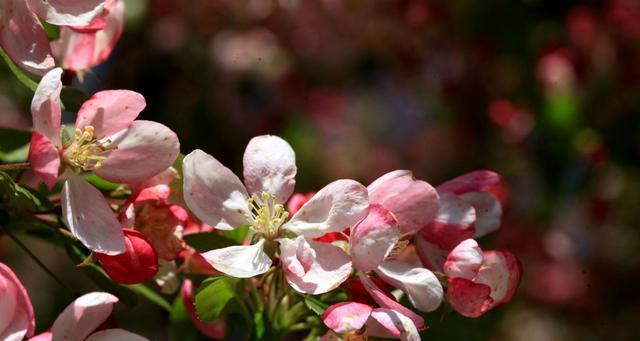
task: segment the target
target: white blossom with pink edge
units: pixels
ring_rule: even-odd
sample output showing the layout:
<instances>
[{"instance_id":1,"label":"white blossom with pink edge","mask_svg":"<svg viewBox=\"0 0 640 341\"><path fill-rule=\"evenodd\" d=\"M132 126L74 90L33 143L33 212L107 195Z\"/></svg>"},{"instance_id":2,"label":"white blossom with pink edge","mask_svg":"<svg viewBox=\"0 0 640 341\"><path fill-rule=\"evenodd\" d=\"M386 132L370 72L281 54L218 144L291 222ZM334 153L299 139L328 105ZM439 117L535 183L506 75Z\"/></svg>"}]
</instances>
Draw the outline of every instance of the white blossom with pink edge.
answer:
<instances>
[{"instance_id":1,"label":"white blossom with pink edge","mask_svg":"<svg viewBox=\"0 0 640 341\"><path fill-rule=\"evenodd\" d=\"M244 185L237 176L211 156L197 149L185 157L183 162L185 202L196 216L208 224L222 230L228 230L248 224L256 240L253 245L235 246L209 251L202 256L216 269L231 276L245 278L252 277L266 272L272 264L271 258L264 251L265 244L279 243L281 259L289 282L295 290L311 294L320 294L336 288L349 276L351 265L347 254L337 246L309 242L304 239L318 237L330 232L337 232L354 225L366 216L369 206L366 188L354 180L337 180L320 190L291 218L283 205L293 192L296 172L295 153L287 142L277 136L265 135L252 138L244 153ZM293 240L286 239L293 234L299 237Z\"/></svg>"},{"instance_id":2,"label":"white blossom with pink edge","mask_svg":"<svg viewBox=\"0 0 640 341\"><path fill-rule=\"evenodd\" d=\"M0 340L11 341L16 341L21 340L25 337L29 337L33 335L35 328L35 320L34 313L31 301L24 287L13 271L6 265L0 263Z\"/></svg>"},{"instance_id":3,"label":"white blossom with pink edge","mask_svg":"<svg viewBox=\"0 0 640 341\"><path fill-rule=\"evenodd\" d=\"M122 253L125 249L124 238L120 224L102 194L86 182L80 175L91 171L110 182L133 184L142 182L167 169L179 155L179 142L175 133L162 124L135 119L146 105L144 97L136 92L124 90L99 91L83 104L79 110L75 126L74 137L61 136L61 115L60 98L62 69L56 68L47 73L40 82L33 99L31 108L34 128L29 153L29 162L36 173L50 188L60 179L66 179L62 192L62 209L64 221L72 232L85 246L94 251L111 255Z\"/></svg>"},{"instance_id":4,"label":"white blossom with pink edge","mask_svg":"<svg viewBox=\"0 0 640 341\"><path fill-rule=\"evenodd\" d=\"M2 0L0 4L0 46L15 63L24 70L35 74L42 75L55 66L47 34L38 18L55 25L76 26L88 24L103 11L105 0Z\"/></svg>"}]
</instances>

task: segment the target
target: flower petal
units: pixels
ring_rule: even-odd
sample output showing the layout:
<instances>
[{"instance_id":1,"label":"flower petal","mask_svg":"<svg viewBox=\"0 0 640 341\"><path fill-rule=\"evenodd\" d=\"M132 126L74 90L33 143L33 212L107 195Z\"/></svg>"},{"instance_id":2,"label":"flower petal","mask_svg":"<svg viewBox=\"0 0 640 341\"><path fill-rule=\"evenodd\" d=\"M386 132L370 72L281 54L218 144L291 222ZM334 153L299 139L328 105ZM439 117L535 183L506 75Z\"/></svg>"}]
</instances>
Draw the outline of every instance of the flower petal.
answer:
<instances>
[{"instance_id":1,"label":"flower petal","mask_svg":"<svg viewBox=\"0 0 640 341\"><path fill-rule=\"evenodd\" d=\"M432 243L423 238L421 235L417 235L415 239L416 247L416 252L422 263L425 267L433 271L438 271L442 272L445 261L449 253L449 250L444 250Z\"/></svg>"},{"instance_id":2,"label":"flower petal","mask_svg":"<svg viewBox=\"0 0 640 341\"><path fill-rule=\"evenodd\" d=\"M118 147L107 158L102 165L95 173L106 180L118 183L125 183L134 184L143 182L167 169L176 159L180 151L180 145L176 134L165 126L156 122L139 120L132 123L129 127L110 137L111 142Z\"/></svg>"},{"instance_id":3,"label":"flower petal","mask_svg":"<svg viewBox=\"0 0 640 341\"><path fill-rule=\"evenodd\" d=\"M256 194L259 198L261 193L265 192L276 196L276 203L283 203L292 195L295 184L295 178L297 170L295 160L295 154L292 148L286 141L279 137L270 135L263 135L252 138L246 148L243 159L244 177L246 187L250 194Z\"/></svg>"},{"instance_id":4,"label":"flower petal","mask_svg":"<svg viewBox=\"0 0 640 341\"><path fill-rule=\"evenodd\" d=\"M426 240L437 245L442 249L451 250L461 242L466 239L473 237L475 231L474 226L476 219L476 211L473 206L464 200L460 199L457 195L450 193L443 193L440 197L440 206L436 218L423 228L420 232L421 236Z\"/></svg>"},{"instance_id":5,"label":"flower petal","mask_svg":"<svg viewBox=\"0 0 640 341\"><path fill-rule=\"evenodd\" d=\"M316 258L315 250L308 245L303 236L299 236L293 240L286 238L279 239L280 253L280 258L283 264L283 268L290 272L294 275L300 277L304 276L311 267Z\"/></svg>"},{"instance_id":6,"label":"flower petal","mask_svg":"<svg viewBox=\"0 0 640 341\"><path fill-rule=\"evenodd\" d=\"M450 278L446 296L453 309L465 317L475 318L479 317L489 310L493 302L493 301L490 295L491 291L490 287L484 284L477 284L465 278Z\"/></svg>"},{"instance_id":7,"label":"flower petal","mask_svg":"<svg viewBox=\"0 0 640 341\"><path fill-rule=\"evenodd\" d=\"M61 146L60 136L61 118L60 95L62 87L61 77L62 69L56 68L47 73L41 80L37 88L31 103L32 118L33 124L33 130L45 135L54 145Z\"/></svg>"},{"instance_id":8,"label":"flower petal","mask_svg":"<svg viewBox=\"0 0 640 341\"><path fill-rule=\"evenodd\" d=\"M507 251L503 250L499 251L483 251L483 264L473 282L487 284L491 289L491 297L494 302L493 306L505 304L510 301L515 294L516 290L520 283L522 272L522 268L520 262L516 259L514 255Z\"/></svg>"},{"instance_id":9,"label":"flower petal","mask_svg":"<svg viewBox=\"0 0 640 341\"><path fill-rule=\"evenodd\" d=\"M34 172L42 179L50 190L56 183L58 178L58 174L61 162L58 150L50 140L45 136L36 131L32 132L28 160Z\"/></svg>"},{"instance_id":10,"label":"flower petal","mask_svg":"<svg viewBox=\"0 0 640 341\"><path fill-rule=\"evenodd\" d=\"M421 339L418 331L414 323L410 318L395 310L380 308L372 310L371 316L366 325L366 335L384 338L392 338L409 341L418 341Z\"/></svg>"},{"instance_id":11,"label":"flower petal","mask_svg":"<svg viewBox=\"0 0 640 341\"><path fill-rule=\"evenodd\" d=\"M101 14L104 7L105 0L27 0L29 6L35 13L46 21L54 25L71 26L76 26L87 25L97 16Z\"/></svg>"},{"instance_id":12,"label":"flower petal","mask_svg":"<svg viewBox=\"0 0 640 341\"><path fill-rule=\"evenodd\" d=\"M485 192L500 184L501 180L501 176L493 171L487 170L477 170L465 174L443 183L436 187L439 193L450 192L457 194L461 194L469 192Z\"/></svg>"},{"instance_id":13,"label":"flower petal","mask_svg":"<svg viewBox=\"0 0 640 341\"><path fill-rule=\"evenodd\" d=\"M96 253L98 259L103 268L110 278L119 283L129 285L142 283L154 277L158 271L158 256L156 251L148 239L141 232L130 229L122 229L125 236L126 252L114 256Z\"/></svg>"},{"instance_id":14,"label":"flower petal","mask_svg":"<svg viewBox=\"0 0 640 341\"><path fill-rule=\"evenodd\" d=\"M183 189L185 202L197 217L208 224L222 230L230 230L248 223L244 215L248 212L248 195L243 184L236 175L214 158L201 150L195 150L184 158L183 163L184 184Z\"/></svg>"},{"instance_id":15,"label":"flower petal","mask_svg":"<svg viewBox=\"0 0 640 341\"><path fill-rule=\"evenodd\" d=\"M485 192L471 192L460 195L460 199L464 200L474 207L476 214L475 231L474 238L478 238L496 230L501 226L502 207L500 201L492 194Z\"/></svg>"},{"instance_id":16,"label":"flower petal","mask_svg":"<svg viewBox=\"0 0 640 341\"><path fill-rule=\"evenodd\" d=\"M399 239L400 231L398 227L398 223L394 217L387 209L380 205L376 204L371 204L367 217L356 226L350 236L350 248L353 265L357 270L366 271L376 269L394 247Z\"/></svg>"},{"instance_id":17,"label":"flower petal","mask_svg":"<svg viewBox=\"0 0 640 341\"><path fill-rule=\"evenodd\" d=\"M415 179L412 173L403 171L396 171L384 176L382 180L378 180L368 187L370 202L380 204L393 213L397 220L402 234L415 232L421 229L435 217L438 210L438 194L434 188L426 182Z\"/></svg>"},{"instance_id":18,"label":"flower petal","mask_svg":"<svg viewBox=\"0 0 640 341\"><path fill-rule=\"evenodd\" d=\"M312 251L317 255L321 255L321 257L316 257L314 261L302 277L288 270L285 266L284 271L287 280L290 286L299 292L314 295L325 293L336 288L348 278L352 270L351 261L348 255L340 248L332 244L309 241L304 240L302 237L304 251L298 253L308 254Z\"/></svg>"},{"instance_id":19,"label":"flower petal","mask_svg":"<svg viewBox=\"0 0 640 341\"><path fill-rule=\"evenodd\" d=\"M425 268L414 267L404 262L395 260L383 262L376 270L376 273L389 284L405 292L410 302L419 310L429 312L438 308L443 298L443 288L436 276L429 270Z\"/></svg>"},{"instance_id":20,"label":"flower petal","mask_svg":"<svg viewBox=\"0 0 640 341\"><path fill-rule=\"evenodd\" d=\"M112 135L130 126L146 106L146 102L143 96L137 92L126 90L108 90L97 93L83 103L78 112L75 127L83 130L90 125L94 127L94 136L99 139Z\"/></svg>"},{"instance_id":21,"label":"flower petal","mask_svg":"<svg viewBox=\"0 0 640 341\"><path fill-rule=\"evenodd\" d=\"M70 230L85 246L93 251L113 255L122 253L126 250L125 243L125 238L120 225L114 213L100 191L92 186L79 176L74 175L65 182L62 192L62 199L61 199L63 218Z\"/></svg>"},{"instance_id":22,"label":"flower petal","mask_svg":"<svg viewBox=\"0 0 640 341\"><path fill-rule=\"evenodd\" d=\"M44 29L38 19L31 11L24 0L3 0L0 9L0 45L10 58L21 68L38 75L43 75L49 70L55 66L55 61L52 55L48 39Z\"/></svg>"},{"instance_id":23,"label":"flower petal","mask_svg":"<svg viewBox=\"0 0 640 341\"><path fill-rule=\"evenodd\" d=\"M149 340L137 334L122 329L115 328L109 329L101 330L97 332L90 335L85 341L124 341L122 340L131 341L147 341Z\"/></svg>"},{"instance_id":24,"label":"flower petal","mask_svg":"<svg viewBox=\"0 0 640 341\"><path fill-rule=\"evenodd\" d=\"M386 295L368 276L360 272L359 271L358 275L365 289L373 299L380 307L394 310L410 318L413 322L418 330L422 330L425 329L424 319L409 309L405 307Z\"/></svg>"},{"instance_id":25,"label":"flower petal","mask_svg":"<svg viewBox=\"0 0 640 341\"><path fill-rule=\"evenodd\" d=\"M328 307L320 316L327 327L338 333L346 333L356 331L362 328L369 318L373 309L371 306L364 304L353 302L341 302Z\"/></svg>"},{"instance_id":26,"label":"flower petal","mask_svg":"<svg viewBox=\"0 0 640 341\"><path fill-rule=\"evenodd\" d=\"M65 309L57 318L52 327L53 340L60 340L79 341L83 340L102 324L112 313L113 306L118 300L117 296L104 292L93 292L82 296L65 308Z\"/></svg>"},{"instance_id":27,"label":"flower petal","mask_svg":"<svg viewBox=\"0 0 640 341\"><path fill-rule=\"evenodd\" d=\"M477 275L483 261L483 255L482 251L475 240L471 239L467 239L454 248L448 256L444 265L444 273L449 277L456 277L471 280Z\"/></svg>"},{"instance_id":28,"label":"flower petal","mask_svg":"<svg viewBox=\"0 0 640 341\"><path fill-rule=\"evenodd\" d=\"M0 262L0 317L0 340L15 341L22 340L25 336L29 337L33 335L35 330L35 318L32 304L26 290L14 272L7 266Z\"/></svg>"},{"instance_id":29,"label":"flower petal","mask_svg":"<svg viewBox=\"0 0 640 341\"><path fill-rule=\"evenodd\" d=\"M272 262L268 255L263 250L265 240L261 239L257 244L246 246L232 246L224 248L212 250L201 255L217 270L231 276L241 278L250 278L261 274L267 271L270 267Z\"/></svg>"},{"instance_id":30,"label":"flower petal","mask_svg":"<svg viewBox=\"0 0 640 341\"><path fill-rule=\"evenodd\" d=\"M303 234L305 237L314 238L320 237L326 233L331 232L340 232L345 228L353 226L367 216L369 205L367 191L365 187L356 181L343 179L335 181L326 186L314 195L283 227L297 234Z\"/></svg>"}]
</instances>

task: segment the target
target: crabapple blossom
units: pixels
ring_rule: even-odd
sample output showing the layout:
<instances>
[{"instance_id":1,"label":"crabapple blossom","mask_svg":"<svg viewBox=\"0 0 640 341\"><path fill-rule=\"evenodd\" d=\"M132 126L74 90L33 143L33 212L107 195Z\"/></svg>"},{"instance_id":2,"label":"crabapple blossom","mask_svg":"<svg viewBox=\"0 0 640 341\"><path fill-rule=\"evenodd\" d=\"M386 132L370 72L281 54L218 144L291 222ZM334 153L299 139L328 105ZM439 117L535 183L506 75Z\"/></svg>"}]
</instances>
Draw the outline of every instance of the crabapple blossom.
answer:
<instances>
[{"instance_id":1,"label":"crabapple blossom","mask_svg":"<svg viewBox=\"0 0 640 341\"><path fill-rule=\"evenodd\" d=\"M117 218L100 192L85 181L80 174L87 172L93 172L106 180L118 183L141 183L168 168L179 154L179 144L176 134L160 123L135 119L146 105L144 98L138 93L125 90L114 90L98 92L81 105L78 113L73 136L67 136L61 128L61 115L60 98L62 69L56 68L46 74L38 86L32 102L33 131L29 153L29 160L34 171L51 188L58 179L66 179L62 192L63 218L70 230L85 246L94 251L112 255L125 252L125 239Z\"/></svg>"},{"instance_id":2,"label":"crabapple blossom","mask_svg":"<svg viewBox=\"0 0 640 341\"><path fill-rule=\"evenodd\" d=\"M195 293L194 286L191 280L185 279L182 284L180 296L190 319L194 325L201 333L210 338L215 339L223 339L227 331L226 322L222 319L217 319L211 322L207 323L204 322L199 319L195 310L194 303L194 299Z\"/></svg>"},{"instance_id":3,"label":"crabapple blossom","mask_svg":"<svg viewBox=\"0 0 640 341\"><path fill-rule=\"evenodd\" d=\"M32 336L35 330L35 320L33 308L31 301L24 287L13 271L9 267L0 262L0 339L7 341L16 341L24 339L22 338Z\"/></svg>"},{"instance_id":4,"label":"crabapple blossom","mask_svg":"<svg viewBox=\"0 0 640 341\"><path fill-rule=\"evenodd\" d=\"M135 284L142 283L155 276L158 271L158 256L156 251L153 246L141 232L130 229L123 229L126 243L126 252L116 255L109 255L100 253L96 253L98 259L107 274L115 281L122 284Z\"/></svg>"},{"instance_id":5,"label":"crabapple blossom","mask_svg":"<svg viewBox=\"0 0 640 341\"><path fill-rule=\"evenodd\" d=\"M0 4L0 46L15 63L23 69L34 74L43 75L55 66L55 63L48 38L39 18L54 25L75 26L87 25L103 11L106 0L4 0Z\"/></svg>"},{"instance_id":6,"label":"crabapple blossom","mask_svg":"<svg viewBox=\"0 0 640 341\"><path fill-rule=\"evenodd\" d=\"M202 255L215 269L232 276L246 278L265 273L272 265L271 257L264 250L266 244L270 248L280 243L280 259L285 263L285 273L289 282L296 290L308 293L319 294L334 289L348 277L351 267L348 257L344 251L337 246L307 241L306 238L319 237L329 232L337 232L355 224L366 216L369 206L366 188L354 180L337 180L320 190L289 219L289 214L283 206L294 190L296 170L294 151L287 142L276 136L265 135L252 138L246 149L243 160L244 170L244 185L237 176L211 156L198 149L186 156L183 162L184 180L184 200L196 216L208 224L222 230L229 230L239 226L248 225L252 231L254 243L250 245L233 246L207 252ZM300 236L292 240L289 236ZM289 274L296 274L295 279Z\"/></svg>"}]
</instances>

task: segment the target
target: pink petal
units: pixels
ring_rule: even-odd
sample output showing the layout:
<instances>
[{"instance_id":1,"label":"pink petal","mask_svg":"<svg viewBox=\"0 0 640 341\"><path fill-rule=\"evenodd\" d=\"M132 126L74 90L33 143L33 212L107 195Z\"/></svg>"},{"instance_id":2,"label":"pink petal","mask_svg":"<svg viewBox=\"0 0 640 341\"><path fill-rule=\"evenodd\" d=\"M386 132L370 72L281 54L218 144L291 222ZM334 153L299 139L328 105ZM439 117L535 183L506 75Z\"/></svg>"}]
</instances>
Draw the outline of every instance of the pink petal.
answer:
<instances>
[{"instance_id":1,"label":"pink petal","mask_svg":"<svg viewBox=\"0 0 640 341\"><path fill-rule=\"evenodd\" d=\"M381 308L377 308L372 311L370 318L366 325L366 335L384 338L390 338L411 341L417 341L421 340L418 330L413 322L410 318L395 310Z\"/></svg>"},{"instance_id":2,"label":"pink petal","mask_svg":"<svg viewBox=\"0 0 640 341\"><path fill-rule=\"evenodd\" d=\"M426 182L415 179L412 173L405 173L402 171L396 171L391 173L392 175L383 176L383 180L375 181L368 189L370 202L380 204L393 213L397 220L402 234L415 232L423 227L435 217L438 210L438 194L434 188Z\"/></svg>"},{"instance_id":3,"label":"pink petal","mask_svg":"<svg viewBox=\"0 0 640 341\"><path fill-rule=\"evenodd\" d=\"M473 237L475 231L474 226L476 219L476 212L473 206L452 193L443 193L440 197L440 205L437 217L420 231L421 236L426 240L437 245L443 249L450 250L464 240Z\"/></svg>"},{"instance_id":4,"label":"pink petal","mask_svg":"<svg viewBox=\"0 0 640 341\"><path fill-rule=\"evenodd\" d=\"M252 138L246 148L243 159L244 175L245 184L250 194L256 194L259 198L261 193L265 192L276 196L276 203L283 203L292 195L295 184L295 178L297 170L295 162L295 153L289 144L284 140L279 137L270 135L263 135Z\"/></svg>"},{"instance_id":5,"label":"pink petal","mask_svg":"<svg viewBox=\"0 0 640 341\"><path fill-rule=\"evenodd\" d=\"M125 252L125 238L119 222L101 192L85 181L81 176L73 175L66 181L63 188L61 201L63 218L70 230L85 246L93 251L110 255L116 255Z\"/></svg>"},{"instance_id":6,"label":"pink petal","mask_svg":"<svg viewBox=\"0 0 640 341\"><path fill-rule=\"evenodd\" d=\"M223 339L226 333L226 324L223 318L207 323L201 321L198 317L194 304L195 295L192 281L188 279L184 279L180 294L180 295L188 315L195 327L206 336L213 339Z\"/></svg>"},{"instance_id":7,"label":"pink petal","mask_svg":"<svg viewBox=\"0 0 640 341\"><path fill-rule=\"evenodd\" d=\"M287 211L288 211L290 215L294 215L304 204L312 198L315 193L308 193L306 194L296 193L291 196L291 197L287 203Z\"/></svg>"},{"instance_id":8,"label":"pink petal","mask_svg":"<svg viewBox=\"0 0 640 341\"><path fill-rule=\"evenodd\" d=\"M429 270L425 268L414 267L404 262L392 260L383 262L375 272L384 280L391 285L403 291L416 309L429 312L438 308L443 298L443 288L436 276Z\"/></svg>"},{"instance_id":9,"label":"pink petal","mask_svg":"<svg viewBox=\"0 0 640 341\"><path fill-rule=\"evenodd\" d=\"M461 194L469 192L485 192L500 184L501 178L499 174L489 170L477 170L465 174L443 183L436 187L439 193L450 192L457 194Z\"/></svg>"},{"instance_id":10,"label":"pink petal","mask_svg":"<svg viewBox=\"0 0 640 341\"><path fill-rule=\"evenodd\" d=\"M297 234L302 234L310 238L317 238L329 232L339 232L348 227L353 226L367 216L369 205L367 191L365 187L356 181L343 179L335 181L326 186L314 195L283 227Z\"/></svg>"},{"instance_id":11,"label":"pink petal","mask_svg":"<svg viewBox=\"0 0 640 341\"><path fill-rule=\"evenodd\" d=\"M147 341L149 340L141 336L125 330L121 329L114 328L110 329L101 330L97 332L90 335L85 341L139 341Z\"/></svg>"},{"instance_id":12,"label":"pink petal","mask_svg":"<svg viewBox=\"0 0 640 341\"><path fill-rule=\"evenodd\" d=\"M460 195L460 199L461 199L469 203L474 207L476 214L475 231L474 238L478 238L496 230L501 226L502 207L500 201L492 194L485 192L471 192Z\"/></svg>"},{"instance_id":13,"label":"pink petal","mask_svg":"<svg viewBox=\"0 0 640 341\"><path fill-rule=\"evenodd\" d=\"M467 239L454 248L448 256L444 265L444 273L449 277L457 277L472 280L477 275L483 260L483 255L482 251L475 240L471 239Z\"/></svg>"},{"instance_id":14,"label":"pink petal","mask_svg":"<svg viewBox=\"0 0 640 341\"><path fill-rule=\"evenodd\" d=\"M32 341L51 341L52 339L52 332L49 330L48 330L33 337L27 340Z\"/></svg>"},{"instance_id":15,"label":"pink petal","mask_svg":"<svg viewBox=\"0 0 640 341\"><path fill-rule=\"evenodd\" d=\"M488 285L474 283L468 279L460 278L449 278L449 286L447 290L447 299L455 311L466 317L475 318L479 317L489 310L493 302L492 298L490 297L491 289Z\"/></svg>"},{"instance_id":16,"label":"pink petal","mask_svg":"<svg viewBox=\"0 0 640 341\"><path fill-rule=\"evenodd\" d=\"M33 335L35 330L35 318L32 304L25 288L12 270L4 264L0 262L0 340L15 341L22 340L24 336L29 337Z\"/></svg>"},{"instance_id":17,"label":"pink petal","mask_svg":"<svg viewBox=\"0 0 640 341\"><path fill-rule=\"evenodd\" d=\"M373 192L378 191L381 187L385 186L388 182L396 178L407 176L412 176L412 172L409 170L395 170L385 174L381 176L375 180L367 187L368 191Z\"/></svg>"},{"instance_id":18,"label":"pink petal","mask_svg":"<svg viewBox=\"0 0 640 341\"><path fill-rule=\"evenodd\" d=\"M130 126L146 106L146 102L143 96L139 93L127 90L108 90L96 93L86 101L80 107L76 121L76 128L83 130L90 125L94 127L94 136L98 139L112 135Z\"/></svg>"},{"instance_id":19,"label":"pink petal","mask_svg":"<svg viewBox=\"0 0 640 341\"><path fill-rule=\"evenodd\" d=\"M362 328L368 320L373 308L369 305L353 302L340 302L329 307L320 315L327 327L338 333L346 333L356 331Z\"/></svg>"},{"instance_id":20,"label":"pink petal","mask_svg":"<svg viewBox=\"0 0 640 341\"><path fill-rule=\"evenodd\" d=\"M54 145L47 137L36 131L32 132L28 159L33 170L44 182L50 190L56 183L58 178L58 174L61 162L58 149Z\"/></svg>"},{"instance_id":21,"label":"pink petal","mask_svg":"<svg viewBox=\"0 0 640 341\"><path fill-rule=\"evenodd\" d=\"M60 95L62 87L61 79L62 69L56 68L47 73L41 80L37 88L31 103L32 118L34 130L46 136L55 146L61 146L60 135L61 118Z\"/></svg>"},{"instance_id":22,"label":"pink petal","mask_svg":"<svg viewBox=\"0 0 640 341\"><path fill-rule=\"evenodd\" d=\"M280 257L283 267L297 277L302 277L307 273L316 259L316 255L315 251L305 240L303 236L299 236L294 240L292 240L287 238L279 239L280 251Z\"/></svg>"},{"instance_id":23,"label":"pink petal","mask_svg":"<svg viewBox=\"0 0 640 341\"><path fill-rule=\"evenodd\" d=\"M510 301L515 294L516 290L519 285L521 279L522 269L520 262L508 251L503 250L501 251L484 251L483 256L483 263L474 282L488 285L491 289L491 297L494 302L493 306L505 304Z\"/></svg>"},{"instance_id":24,"label":"pink petal","mask_svg":"<svg viewBox=\"0 0 640 341\"><path fill-rule=\"evenodd\" d=\"M60 340L79 341L83 340L102 324L111 314L113 309L113 305L118 302L118 298L106 292L94 292L81 296L66 308L56 319L52 327L53 340Z\"/></svg>"},{"instance_id":25,"label":"pink petal","mask_svg":"<svg viewBox=\"0 0 640 341\"><path fill-rule=\"evenodd\" d=\"M394 310L410 318L413 322L418 330L424 330L425 326L423 318L386 295L372 280L362 273L357 273L365 289L373 299L380 307Z\"/></svg>"},{"instance_id":26,"label":"pink petal","mask_svg":"<svg viewBox=\"0 0 640 341\"><path fill-rule=\"evenodd\" d=\"M185 202L194 214L204 222L219 229L228 230L247 224L247 219L244 215L248 212L248 195L244 186L237 176L213 157L200 150L195 150L183 159L183 174L184 180L183 189Z\"/></svg>"},{"instance_id":27,"label":"pink petal","mask_svg":"<svg viewBox=\"0 0 640 341\"><path fill-rule=\"evenodd\" d=\"M3 0L0 9L0 45L10 58L21 68L38 75L43 75L49 70L55 66L55 62L51 52L48 39L43 27L38 19L31 11L24 0Z\"/></svg>"},{"instance_id":28,"label":"pink petal","mask_svg":"<svg viewBox=\"0 0 640 341\"><path fill-rule=\"evenodd\" d=\"M416 247L416 252L422 263L425 267L433 271L437 271L442 272L445 261L449 253L449 250L443 249L436 245L424 239L421 235L417 235L415 239Z\"/></svg>"},{"instance_id":29,"label":"pink petal","mask_svg":"<svg viewBox=\"0 0 640 341\"><path fill-rule=\"evenodd\" d=\"M262 239L254 245L244 246L232 246L224 248L212 250L202 254L206 261L217 270L231 276L241 278L250 278L266 272L270 267L272 262L268 255L262 250L266 240Z\"/></svg>"},{"instance_id":30,"label":"pink petal","mask_svg":"<svg viewBox=\"0 0 640 341\"><path fill-rule=\"evenodd\" d=\"M39 16L51 24L67 26L74 26L87 25L96 17L101 14L104 7L105 0L26 0L33 11Z\"/></svg>"},{"instance_id":31,"label":"pink petal","mask_svg":"<svg viewBox=\"0 0 640 341\"><path fill-rule=\"evenodd\" d=\"M95 171L97 175L111 182L132 184L141 183L166 170L176 159L180 151L180 145L176 134L164 125L155 122L139 120L132 123L129 127L110 137L112 144L118 147L109 155L100 168Z\"/></svg>"},{"instance_id":32,"label":"pink petal","mask_svg":"<svg viewBox=\"0 0 640 341\"><path fill-rule=\"evenodd\" d=\"M321 257L316 257L314 261L302 277L290 272L287 268L283 268L287 281L291 287L299 292L314 295L323 294L336 288L348 278L352 269L351 261L348 255L340 248L332 244L309 241L305 241L304 248L311 248L316 255L321 255ZM305 250L305 254L312 250Z\"/></svg>"},{"instance_id":33,"label":"pink petal","mask_svg":"<svg viewBox=\"0 0 640 341\"><path fill-rule=\"evenodd\" d=\"M380 205L376 204L371 204L369 211L368 216L355 227L350 237L350 249L354 267L359 270L364 271L369 271L375 269L385 258L394 247L398 241L400 232L397 221L394 217L387 209Z\"/></svg>"}]
</instances>

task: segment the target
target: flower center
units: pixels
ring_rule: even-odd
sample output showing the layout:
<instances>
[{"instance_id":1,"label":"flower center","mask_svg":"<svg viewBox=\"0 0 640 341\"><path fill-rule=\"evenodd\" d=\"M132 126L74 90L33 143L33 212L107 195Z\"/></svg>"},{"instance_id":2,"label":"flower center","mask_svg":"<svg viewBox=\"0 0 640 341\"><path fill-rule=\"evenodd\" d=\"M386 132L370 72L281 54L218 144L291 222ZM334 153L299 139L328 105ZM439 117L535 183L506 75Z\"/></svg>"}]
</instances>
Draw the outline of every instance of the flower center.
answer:
<instances>
[{"instance_id":1,"label":"flower center","mask_svg":"<svg viewBox=\"0 0 640 341\"><path fill-rule=\"evenodd\" d=\"M286 221L289 216L289 214L282 204L277 204L275 195L264 192L263 191L260 197L254 194L249 200L248 205L249 213L246 213L245 216L251 227L257 233L264 235L268 239L273 239L278 237L280 226Z\"/></svg>"},{"instance_id":2,"label":"flower center","mask_svg":"<svg viewBox=\"0 0 640 341\"><path fill-rule=\"evenodd\" d=\"M116 146L111 145L112 141L108 138L99 140L94 137L94 126L86 126L84 131L76 128L74 139L71 144L67 147L63 153L63 158L66 163L72 167L84 171L91 171L100 168L112 150L116 149Z\"/></svg>"}]
</instances>

